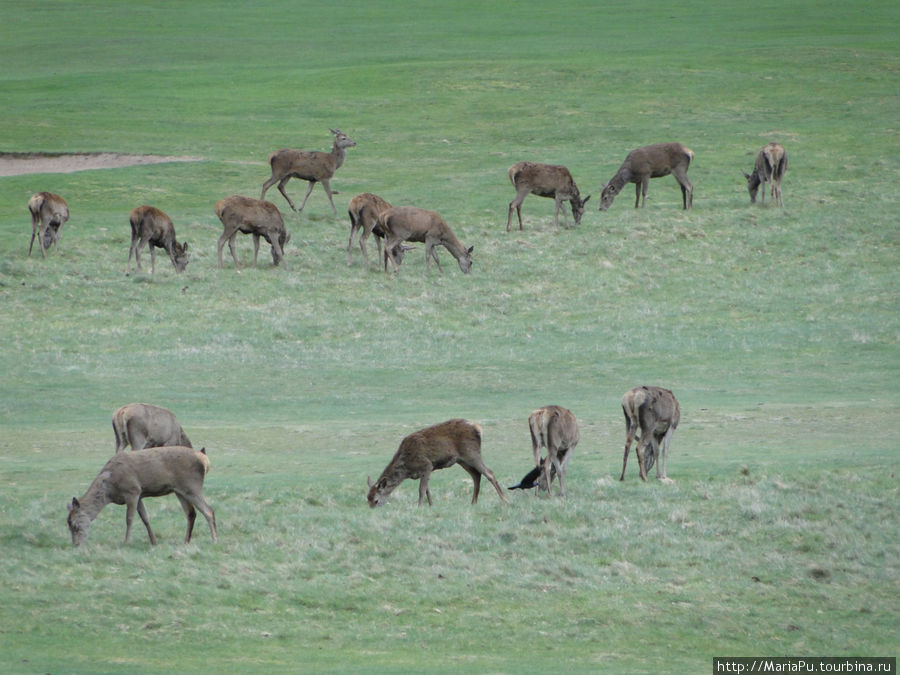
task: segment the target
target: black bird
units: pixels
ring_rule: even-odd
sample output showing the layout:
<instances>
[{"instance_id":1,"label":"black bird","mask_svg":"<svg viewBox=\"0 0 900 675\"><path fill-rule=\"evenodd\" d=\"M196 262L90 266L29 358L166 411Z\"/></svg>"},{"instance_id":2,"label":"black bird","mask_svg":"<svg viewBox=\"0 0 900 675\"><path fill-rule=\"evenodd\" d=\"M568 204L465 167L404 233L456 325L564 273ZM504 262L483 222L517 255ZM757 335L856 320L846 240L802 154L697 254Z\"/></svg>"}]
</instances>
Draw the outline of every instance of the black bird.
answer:
<instances>
[{"instance_id":1,"label":"black bird","mask_svg":"<svg viewBox=\"0 0 900 675\"><path fill-rule=\"evenodd\" d=\"M523 477L519 484L509 487L508 490L537 488L542 466L543 466L545 460L542 458L539 466L535 466L530 472ZM551 477L555 477L556 471L555 467L551 467Z\"/></svg>"}]
</instances>

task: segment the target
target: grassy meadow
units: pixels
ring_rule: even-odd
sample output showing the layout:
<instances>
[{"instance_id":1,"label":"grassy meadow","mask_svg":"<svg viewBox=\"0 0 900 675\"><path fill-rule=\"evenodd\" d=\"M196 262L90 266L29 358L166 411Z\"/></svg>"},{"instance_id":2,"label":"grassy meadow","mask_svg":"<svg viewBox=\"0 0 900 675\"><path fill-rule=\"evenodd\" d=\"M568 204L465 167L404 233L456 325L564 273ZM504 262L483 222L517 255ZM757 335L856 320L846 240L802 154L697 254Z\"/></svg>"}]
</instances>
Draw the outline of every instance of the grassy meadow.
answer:
<instances>
[{"instance_id":1,"label":"grassy meadow","mask_svg":"<svg viewBox=\"0 0 900 675\"><path fill-rule=\"evenodd\" d=\"M4 672L710 672L713 656L897 656L900 583L896 464L900 407L900 261L897 4L892 2L682 3L394 2L11 2L0 7L0 153L118 152L197 157L197 161L0 178L0 668ZM114 450L110 413L131 400L173 409L196 447L205 446L213 464L204 491L218 518L220 542L213 546L201 517L192 544L182 545L184 517L174 496L145 502L160 544L152 548L139 521L124 545L124 508L110 504L94 522L87 545L74 549L65 523L67 502L84 491ZM405 482L381 510L366 507L366 475L376 479L406 433L456 416L482 424L484 461L509 486L531 468L528 412L547 403L569 407L582 425L564 498L513 493L504 507L488 484L473 507L470 476L456 467L432 475L433 508L416 508L417 483ZM231 194L260 195L269 153L282 147L328 150L336 127L357 141L334 178L336 218L320 185L299 215L271 188L291 235L286 270L273 268L265 242L254 270L250 237L237 240L242 269L217 269L215 201ZM363 191L439 211L474 255L473 273L464 276L446 250L426 277L423 245L409 253L396 278L364 266L357 246L347 266L348 200ZM670 387L682 405L668 468L675 485L640 482L633 454L625 482L619 482L624 435L620 396L640 383ZM598 213L599 192L634 146L679 141L693 149L694 209L684 212L674 178L652 180L645 209L635 210L629 185L608 212ZM525 230L506 232L510 164L525 159L566 165L591 202L579 228L554 230L552 201L532 196L523 203ZM179 276L162 253L155 271L126 275L130 209L144 203L164 209L190 247L191 263ZM782 209L750 204L743 177L762 144L781 141L790 156ZM43 189L64 195L72 211L57 252L27 257L30 195ZM286 188L299 205L307 184L293 179Z\"/></svg>"}]
</instances>

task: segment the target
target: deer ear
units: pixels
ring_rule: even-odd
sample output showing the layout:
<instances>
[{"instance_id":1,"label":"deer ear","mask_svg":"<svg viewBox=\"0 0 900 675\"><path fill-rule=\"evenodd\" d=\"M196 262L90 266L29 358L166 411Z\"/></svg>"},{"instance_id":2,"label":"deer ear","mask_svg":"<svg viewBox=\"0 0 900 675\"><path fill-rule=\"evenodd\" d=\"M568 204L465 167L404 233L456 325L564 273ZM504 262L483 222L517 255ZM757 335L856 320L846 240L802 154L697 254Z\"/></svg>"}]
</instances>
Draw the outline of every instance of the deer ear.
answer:
<instances>
[{"instance_id":1,"label":"deer ear","mask_svg":"<svg viewBox=\"0 0 900 675\"><path fill-rule=\"evenodd\" d=\"M68 510L71 511L77 508L81 508L79 502L77 498L73 497L72 501L71 502L68 506Z\"/></svg>"},{"instance_id":2,"label":"deer ear","mask_svg":"<svg viewBox=\"0 0 900 675\"><path fill-rule=\"evenodd\" d=\"M370 489L373 487L373 484L370 476L367 476L367 484Z\"/></svg>"},{"instance_id":3,"label":"deer ear","mask_svg":"<svg viewBox=\"0 0 900 675\"><path fill-rule=\"evenodd\" d=\"M186 252L188 249L188 242L185 241L182 245L182 249Z\"/></svg>"},{"instance_id":4,"label":"deer ear","mask_svg":"<svg viewBox=\"0 0 900 675\"><path fill-rule=\"evenodd\" d=\"M587 203L591 197L591 195L587 195L589 196L585 197L582 203L583 205Z\"/></svg>"},{"instance_id":5,"label":"deer ear","mask_svg":"<svg viewBox=\"0 0 900 675\"><path fill-rule=\"evenodd\" d=\"M467 254L471 255L473 251L474 247L475 246L468 247Z\"/></svg>"},{"instance_id":6,"label":"deer ear","mask_svg":"<svg viewBox=\"0 0 900 675\"><path fill-rule=\"evenodd\" d=\"M748 180L750 179L750 175L745 172L742 170L741 172L747 181Z\"/></svg>"}]
</instances>

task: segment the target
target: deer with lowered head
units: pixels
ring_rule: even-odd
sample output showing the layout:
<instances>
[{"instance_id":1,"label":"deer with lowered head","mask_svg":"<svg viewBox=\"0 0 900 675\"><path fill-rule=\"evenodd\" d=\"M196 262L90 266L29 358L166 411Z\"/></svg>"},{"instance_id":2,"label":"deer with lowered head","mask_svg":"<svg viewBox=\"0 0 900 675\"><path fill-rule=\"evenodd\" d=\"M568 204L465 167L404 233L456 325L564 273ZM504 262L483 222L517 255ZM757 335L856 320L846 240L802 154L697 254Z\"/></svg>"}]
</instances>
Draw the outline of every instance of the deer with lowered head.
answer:
<instances>
[{"instance_id":1,"label":"deer with lowered head","mask_svg":"<svg viewBox=\"0 0 900 675\"><path fill-rule=\"evenodd\" d=\"M635 450L639 466L640 477L643 481L647 481L647 473L657 459L657 478L664 483L672 483L666 474L669 444L680 420L680 407L674 395L670 390L652 386L641 386L628 391L623 397L622 403L626 424L626 440L622 473L619 480L624 480L629 450L639 428L640 434Z\"/></svg>"},{"instance_id":2,"label":"deer with lowered head","mask_svg":"<svg viewBox=\"0 0 900 675\"><path fill-rule=\"evenodd\" d=\"M37 192L29 199L28 208L31 215L33 229L28 253L30 257L35 238L37 234L42 257L46 257L46 250L53 246L58 250L59 231L69 218L69 210L66 200L58 194L47 192Z\"/></svg>"},{"instance_id":3,"label":"deer with lowered head","mask_svg":"<svg viewBox=\"0 0 900 675\"><path fill-rule=\"evenodd\" d=\"M177 273L183 272L188 263L187 242L179 244L176 239L174 226L169 216L156 207L144 205L131 210L129 219L131 230L131 243L126 274L130 274L132 254L134 255L138 271L142 270L140 255L144 247L149 245L151 260L151 274L155 274L155 248L162 248L169 256Z\"/></svg>"},{"instance_id":4,"label":"deer with lowered head","mask_svg":"<svg viewBox=\"0 0 900 675\"><path fill-rule=\"evenodd\" d=\"M347 148L353 147L357 144L340 130L331 129L334 139L331 153L316 151L304 151L292 149L283 149L270 154L271 177L264 182L260 199L264 199L268 189L277 182L279 190L294 211L302 211L308 198L317 182L321 183L327 195L336 217L337 213L333 200L330 181L334 174L343 164ZM285 190L285 185L290 178L298 178L308 181L309 185L301 206L297 209Z\"/></svg>"},{"instance_id":5,"label":"deer with lowered head","mask_svg":"<svg viewBox=\"0 0 900 675\"><path fill-rule=\"evenodd\" d=\"M472 504L477 503L482 475L492 484L503 502L508 500L491 470L484 464L481 453L482 429L480 425L463 419L453 419L415 432L405 437L390 462L375 483L368 479L369 490L367 498L371 508L384 504L393 490L405 479L420 479L418 506L426 499L430 507L433 503L429 488L429 479L432 472L458 464L471 475L474 485Z\"/></svg>"},{"instance_id":6,"label":"deer with lowered head","mask_svg":"<svg viewBox=\"0 0 900 675\"><path fill-rule=\"evenodd\" d=\"M284 260L284 248L290 240L290 236L287 232L281 215L276 206L270 202L234 195L215 203L215 213L223 224L224 230L217 243L218 255L218 268L222 269L222 256L224 244L227 240L236 269L238 265L235 250L235 240L238 232L253 235L254 251L254 268L257 264L260 236L271 245L273 264L277 266L281 264L287 270L287 266Z\"/></svg>"},{"instance_id":7,"label":"deer with lowered head","mask_svg":"<svg viewBox=\"0 0 900 675\"><path fill-rule=\"evenodd\" d=\"M87 540L90 525L107 504L126 505L126 524L125 543L129 542L134 513L138 513L147 530L152 545L157 544L143 501L143 497L155 497L176 493L187 518L186 543L190 542L197 510L203 514L209 524L213 543L217 542L217 531L214 511L205 500L202 493L204 479L209 470L210 464L204 448L198 451L188 447L171 446L148 449L138 452L116 454L108 461L80 499L74 497L68 507L68 523L73 545L78 546Z\"/></svg>"},{"instance_id":8,"label":"deer with lowered head","mask_svg":"<svg viewBox=\"0 0 900 675\"><path fill-rule=\"evenodd\" d=\"M372 193L362 193L352 198L348 206L348 213L351 222L350 235L348 245L348 265L352 264L351 250L355 233L360 232L359 245L364 257L366 268L370 267L366 246L366 241L370 235L374 235L378 250L378 259L382 260L382 249L381 240L386 235L377 222L378 216L384 211L391 208L391 204L382 198ZM397 244L393 253L400 264L409 247ZM384 257L385 267L388 259Z\"/></svg>"},{"instance_id":9,"label":"deer with lowered head","mask_svg":"<svg viewBox=\"0 0 900 675\"><path fill-rule=\"evenodd\" d=\"M435 246L443 245L456 259L462 272L467 274L471 271L473 247L466 248L439 214L434 211L408 206L388 208L378 216L377 224L385 234L385 268L387 272L387 258L392 263L395 275L399 271L399 262L395 253L396 247L405 241L425 243L426 269L427 275L431 258L435 261L441 274L442 270Z\"/></svg>"},{"instance_id":10,"label":"deer with lowered head","mask_svg":"<svg viewBox=\"0 0 900 675\"><path fill-rule=\"evenodd\" d=\"M532 412L529 417L529 422L535 466L541 468L537 484L539 490L549 492L554 475L559 475L559 494L564 497L567 466L573 450L578 444L580 436L577 420L571 411L560 406L553 405L540 408ZM547 448L547 456L543 461L540 457L540 448Z\"/></svg>"},{"instance_id":11,"label":"deer with lowered head","mask_svg":"<svg viewBox=\"0 0 900 675\"><path fill-rule=\"evenodd\" d=\"M769 183L772 198L779 207L783 207L781 183L788 166L787 156L784 148L781 144L769 143L761 148L756 158L753 172L749 174L742 172L747 181L748 190L751 198L751 203L755 203L759 188L762 186L761 200L763 205L765 204L766 190L766 183Z\"/></svg>"},{"instance_id":12,"label":"deer with lowered head","mask_svg":"<svg viewBox=\"0 0 900 675\"><path fill-rule=\"evenodd\" d=\"M131 403L118 408L113 414L112 418L115 440L115 453L119 452L130 445L134 451L146 448L168 446L178 446L193 447L189 439L171 411L163 407L142 403Z\"/></svg>"},{"instance_id":13,"label":"deer with lowered head","mask_svg":"<svg viewBox=\"0 0 900 675\"><path fill-rule=\"evenodd\" d=\"M672 174L682 189L683 205L684 210L692 207L693 186L687 176L687 171L694 157L693 151L679 143L661 143L638 148L629 153L616 174L609 182L603 186L599 210L604 212L611 206L615 198L627 183L634 183L636 187L636 195L635 208L645 205L649 182L651 178L663 177Z\"/></svg>"},{"instance_id":14,"label":"deer with lowered head","mask_svg":"<svg viewBox=\"0 0 900 675\"><path fill-rule=\"evenodd\" d=\"M509 168L508 175L516 191L515 197L509 205L506 231L510 230L512 215L514 208L518 216L519 230L523 230L521 211L522 202L530 194L554 199L555 205L554 225L558 231L558 213L563 210L565 229L569 229L564 201L569 201L575 223L579 225L590 195L581 200L578 188L569 170L564 166L523 161L515 164Z\"/></svg>"}]
</instances>

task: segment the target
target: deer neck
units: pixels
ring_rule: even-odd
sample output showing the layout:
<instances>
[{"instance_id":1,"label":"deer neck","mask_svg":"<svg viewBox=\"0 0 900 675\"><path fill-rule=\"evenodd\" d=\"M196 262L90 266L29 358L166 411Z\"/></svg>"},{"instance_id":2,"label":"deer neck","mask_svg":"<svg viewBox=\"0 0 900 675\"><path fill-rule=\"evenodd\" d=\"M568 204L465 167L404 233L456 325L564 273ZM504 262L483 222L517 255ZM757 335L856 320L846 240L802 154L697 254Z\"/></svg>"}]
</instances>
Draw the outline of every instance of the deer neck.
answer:
<instances>
[{"instance_id":1,"label":"deer neck","mask_svg":"<svg viewBox=\"0 0 900 675\"><path fill-rule=\"evenodd\" d=\"M346 153L346 149L339 146L337 140L335 140L331 153L332 159L333 157L334 169L336 170L341 167L345 159Z\"/></svg>"},{"instance_id":2,"label":"deer neck","mask_svg":"<svg viewBox=\"0 0 900 675\"><path fill-rule=\"evenodd\" d=\"M104 471L93 481L91 485L79 501L79 509L82 517L87 517L91 523L106 505L110 503L106 482L109 478L109 473Z\"/></svg>"},{"instance_id":3,"label":"deer neck","mask_svg":"<svg viewBox=\"0 0 900 675\"><path fill-rule=\"evenodd\" d=\"M628 167L622 166L615 176L610 180L609 185L613 187L617 193L628 183L632 180L632 172Z\"/></svg>"}]
</instances>

